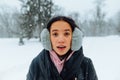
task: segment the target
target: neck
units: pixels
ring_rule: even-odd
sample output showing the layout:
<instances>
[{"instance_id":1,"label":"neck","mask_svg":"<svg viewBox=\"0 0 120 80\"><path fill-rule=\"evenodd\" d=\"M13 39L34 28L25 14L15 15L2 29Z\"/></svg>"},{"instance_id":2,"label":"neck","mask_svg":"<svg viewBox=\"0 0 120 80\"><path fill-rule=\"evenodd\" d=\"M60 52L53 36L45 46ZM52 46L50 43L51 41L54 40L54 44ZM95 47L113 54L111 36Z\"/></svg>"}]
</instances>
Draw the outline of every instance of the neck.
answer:
<instances>
[{"instance_id":1,"label":"neck","mask_svg":"<svg viewBox=\"0 0 120 80\"><path fill-rule=\"evenodd\" d=\"M67 58L70 54L72 51L71 49L69 50L68 51L66 54L62 55L58 55L59 58L62 62L62 60Z\"/></svg>"}]
</instances>

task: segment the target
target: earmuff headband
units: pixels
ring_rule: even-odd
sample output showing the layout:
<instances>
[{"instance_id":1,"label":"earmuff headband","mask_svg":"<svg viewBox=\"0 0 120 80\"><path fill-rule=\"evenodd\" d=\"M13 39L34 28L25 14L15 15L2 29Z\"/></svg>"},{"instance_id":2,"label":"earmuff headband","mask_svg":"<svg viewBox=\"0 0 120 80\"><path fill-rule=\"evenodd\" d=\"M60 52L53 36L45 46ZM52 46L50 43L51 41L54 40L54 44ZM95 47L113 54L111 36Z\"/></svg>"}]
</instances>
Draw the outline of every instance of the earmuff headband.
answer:
<instances>
[{"instance_id":1,"label":"earmuff headband","mask_svg":"<svg viewBox=\"0 0 120 80\"><path fill-rule=\"evenodd\" d=\"M76 28L75 29L73 32L72 41L71 49L74 51L76 51L80 49L82 45L82 39L83 35L80 29ZM41 42L44 48L47 50L51 51L52 49L50 38L50 34L47 28L43 29L43 31L41 33Z\"/></svg>"}]
</instances>

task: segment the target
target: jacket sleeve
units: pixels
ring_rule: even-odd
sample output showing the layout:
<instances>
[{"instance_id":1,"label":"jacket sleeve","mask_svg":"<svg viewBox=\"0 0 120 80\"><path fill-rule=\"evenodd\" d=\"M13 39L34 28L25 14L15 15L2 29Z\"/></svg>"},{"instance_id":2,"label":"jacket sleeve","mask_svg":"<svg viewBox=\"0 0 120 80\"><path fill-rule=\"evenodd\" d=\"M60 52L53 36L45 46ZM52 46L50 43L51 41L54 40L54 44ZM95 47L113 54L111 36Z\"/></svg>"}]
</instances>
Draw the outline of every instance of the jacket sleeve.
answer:
<instances>
[{"instance_id":1,"label":"jacket sleeve","mask_svg":"<svg viewBox=\"0 0 120 80\"><path fill-rule=\"evenodd\" d=\"M37 68L38 70L37 65L36 59L33 59L33 60L30 65L29 70L27 74L27 76L26 80L36 80L37 76Z\"/></svg>"},{"instance_id":2,"label":"jacket sleeve","mask_svg":"<svg viewBox=\"0 0 120 80\"><path fill-rule=\"evenodd\" d=\"M98 80L98 78L94 67L93 63L91 59L88 59L87 64L88 62L87 66L88 64L87 69L86 75L87 79L88 80Z\"/></svg>"}]
</instances>

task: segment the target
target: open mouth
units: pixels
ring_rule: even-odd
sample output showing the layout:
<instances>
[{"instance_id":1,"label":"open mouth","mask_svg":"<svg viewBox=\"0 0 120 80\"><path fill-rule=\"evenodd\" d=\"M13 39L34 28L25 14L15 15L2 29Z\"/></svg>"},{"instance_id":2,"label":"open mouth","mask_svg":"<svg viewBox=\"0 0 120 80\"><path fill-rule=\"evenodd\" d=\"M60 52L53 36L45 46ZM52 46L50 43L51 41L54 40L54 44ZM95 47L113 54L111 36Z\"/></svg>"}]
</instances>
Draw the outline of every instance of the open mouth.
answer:
<instances>
[{"instance_id":1,"label":"open mouth","mask_svg":"<svg viewBox=\"0 0 120 80\"><path fill-rule=\"evenodd\" d=\"M65 46L57 46L58 49L65 49L67 47Z\"/></svg>"}]
</instances>

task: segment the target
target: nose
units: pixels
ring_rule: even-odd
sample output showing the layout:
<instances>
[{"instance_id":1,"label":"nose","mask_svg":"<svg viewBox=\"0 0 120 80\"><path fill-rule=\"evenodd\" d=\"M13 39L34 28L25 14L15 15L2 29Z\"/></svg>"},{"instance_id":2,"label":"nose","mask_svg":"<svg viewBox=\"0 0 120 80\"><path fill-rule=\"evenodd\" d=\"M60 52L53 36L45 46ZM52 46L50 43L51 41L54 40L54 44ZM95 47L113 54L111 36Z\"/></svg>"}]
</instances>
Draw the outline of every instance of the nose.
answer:
<instances>
[{"instance_id":1,"label":"nose","mask_svg":"<svg viewBox=\"0 0 120 80\"><path fill-rule=\"evenodd\" d=\"M63 35L60 35L58 39L58 43L64 43L65 39Z\"/></svg>"}]
</instances>

